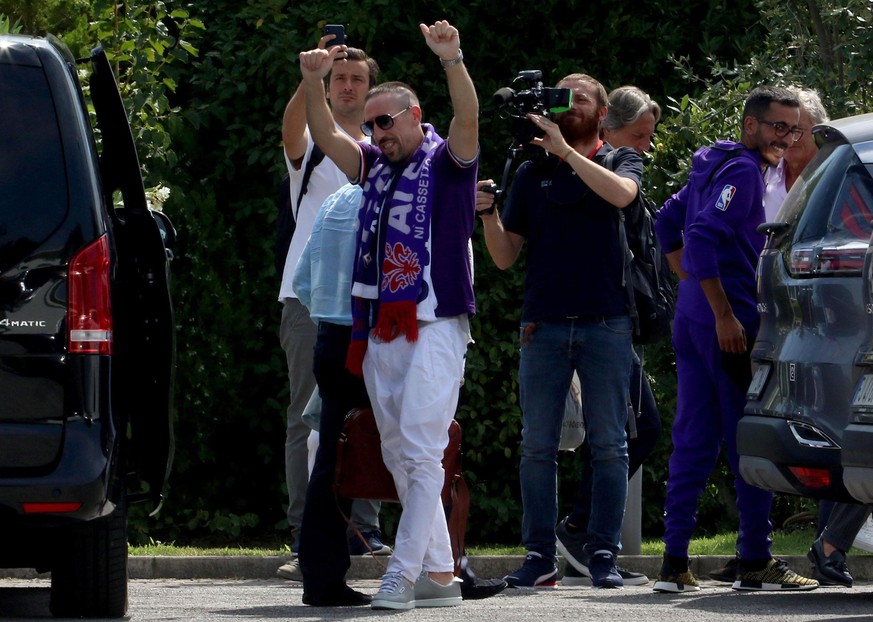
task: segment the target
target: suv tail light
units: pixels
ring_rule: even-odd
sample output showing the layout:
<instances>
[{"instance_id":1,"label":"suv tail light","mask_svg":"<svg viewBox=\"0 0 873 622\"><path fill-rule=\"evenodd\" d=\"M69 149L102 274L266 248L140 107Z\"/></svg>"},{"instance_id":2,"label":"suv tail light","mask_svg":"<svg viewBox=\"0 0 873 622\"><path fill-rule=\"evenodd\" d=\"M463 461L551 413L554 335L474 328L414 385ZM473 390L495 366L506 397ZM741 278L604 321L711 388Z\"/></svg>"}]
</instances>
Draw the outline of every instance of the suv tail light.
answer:
<instances>
[{"instance_id":1,"label":"suv tail light","mask_svg":"<svg viewBox=\"0 0 873 622\"><path fill-rule=\"evenodd\" d=\"M69 295L67 314L68 336L68 349L69 353L112 354L112 324L110 294L110 265L108 237L103 235L90 245L84 248L70 260L68 276L68 291Z\"/></svg>"},{"instance_id":2,"label":"suv tail light","mask_svg":"<svg viewBox=\"0 0 873 622\"><path fill-rule=\"evenodd\" d=\"M829 469L820 469L796 466L790 466L789 470L798 480L802 485L811 488L826 488L830 487L831 481Z\"/></svg>"},{"instance_id":3,"label":"suv tail light","mask_svg":"<svg viewBox=\"0 0 873 622\"><path fill-rule=\"evenodd\" d=\"M860 276L862 271L868 246L867 242L859 242L855 241L842 246L832 247L802 247L792 249L790 256L790 264L789 269L792 276Z\"/></svg>"}]
</instances>

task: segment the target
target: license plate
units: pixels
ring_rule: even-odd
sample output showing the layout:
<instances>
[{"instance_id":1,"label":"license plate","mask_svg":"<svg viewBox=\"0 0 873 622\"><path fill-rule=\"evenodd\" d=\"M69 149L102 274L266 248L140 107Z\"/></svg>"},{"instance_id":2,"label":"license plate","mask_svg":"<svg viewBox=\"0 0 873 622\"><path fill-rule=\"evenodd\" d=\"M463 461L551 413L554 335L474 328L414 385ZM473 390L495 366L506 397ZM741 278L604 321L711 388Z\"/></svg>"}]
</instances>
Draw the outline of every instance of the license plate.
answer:
<instances>
[{"instance_id":1,"label":"license plate","mask_svg":"<svg viewBox=\"0 0 873 622\"><path fill-rule=\"evenodd\" d=\"M852 401L852 406L873 406L873 375L867 374L862 376L856 388Z\"/></svg>"},{"instance_id":2,"label":"license plate","mask_svg":"<svg viewBox=\"0 0 873 622\"><path fill-rule=\"evenodd\" d=\"M771 366L769 363L765 363L759 365L755 370L754 374L748 389L746 396L748 400L759 400L770 374Z\"/></svg>"}]
</instances>

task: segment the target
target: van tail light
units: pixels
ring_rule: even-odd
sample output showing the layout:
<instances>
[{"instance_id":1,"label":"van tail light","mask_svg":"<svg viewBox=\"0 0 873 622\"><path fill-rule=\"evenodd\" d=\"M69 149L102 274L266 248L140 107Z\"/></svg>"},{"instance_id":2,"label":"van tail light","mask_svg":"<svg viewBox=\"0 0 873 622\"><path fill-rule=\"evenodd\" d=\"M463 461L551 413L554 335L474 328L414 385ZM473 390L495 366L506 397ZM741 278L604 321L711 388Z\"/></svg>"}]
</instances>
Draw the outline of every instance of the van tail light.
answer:
<instances>
[{"instance_id":1,"label":"van tail light","mask_svg":"<svg viewBox=\"0 0 873 622\"><path fill-rule=\"evenodd\" d=\"M789 467L789 471L794 475L803 486L810 488L828 488L831 483L830 473L828 469L819 469L803 467Z\"/></svg>"},{"instance_id":2,"label":"van tail light","mask_svg":"<svg viewBox=\"0 0 873 622\"><path fill-rule=\"evenodd\" d=\"M25 513L30 514L59 513L70 513L77 512L81 507L81 502L30 502L21 504Z\"/></svg>"},{"instance_id":3,"label":"van tail light","mask_svg":"<svg viewBox=\"0 0 873 622\"><path fill-rule=\"evenodd\" d=\"M112 322L110 296L110 266L108 237L104 235L78 253L70 260L68 276L68 304L67 315L68 337L68 352L73 353L96 354L112 354Z\"/></svg>"},{"instance_id":4,"label":"van tail light","mask_svg":"<svg viewBox=\"0 0 873 622\"><path fill-rule=\"evenodd\" d=\"M868 245L855 242L849 245L837 247L796 248L791 251L789 270L792 276L860 276L863 268Z\"/></svg>"}]
</instances>

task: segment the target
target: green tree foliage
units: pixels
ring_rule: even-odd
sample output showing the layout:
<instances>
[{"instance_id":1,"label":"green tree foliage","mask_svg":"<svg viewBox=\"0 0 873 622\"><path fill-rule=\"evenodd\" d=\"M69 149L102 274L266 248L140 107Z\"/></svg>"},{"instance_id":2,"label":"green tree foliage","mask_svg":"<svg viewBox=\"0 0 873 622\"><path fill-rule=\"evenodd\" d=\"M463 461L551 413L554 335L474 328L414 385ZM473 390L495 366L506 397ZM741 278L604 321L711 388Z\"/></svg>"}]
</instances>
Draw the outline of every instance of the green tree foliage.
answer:
<instances>
[{"instance_id":1,"label":"green tree foliage","mask_svg":"<svg viewBox=\"0 0 873 622\"><path fill-rule=\"evenodd\" d=\"M651 196L662 202L685 183L694 150L722 138L739 139L743 101L750 89L759 84L793 85L817 89L833 119L867 112L873 91L873 82L867 69L873 52L868 35L873 13L873 5L863 0L789 0L785 2L758 1L762 25L768 34L749 49L747 59L728 61L709 56L704 64L705 72L696 68L690 57L674 54L670 57L676 72L687 86L689 94L668 96L665 117L658 129L653 157L647 171L647 183ZM698 519L704 530L714 531L735 527L736 510L733 495L733 479L723 462L701 499ZM666 459L670 450L669 438L662 438L652 457L645 466L647 482L666 482ZM777 526L795 513L813 506L811 501L778 494L771 517ZM657 534L659 514L652 511L664 489L659 486L646 493L644 531ZM658 383L668 379L672 358L666 357L649 363L647 367ZM675 391L667 391L667 404L659 399L667 431L674 412Z\"/></svg>"},{"instance_id":2,"label":"green tree foliage","mask_svg":"<svg viewBox=\"0 0 873 622\"><path fill-rule=\"evenodd\" d=\"M587 3L547 0L535 13L568 16L559 22L532 21L530 4L513 0L495 7L489 2L435 4L416 0L401 4L376 0L365 2L253 0L247 3L214 1L193 3L209 31L195 69L190 73L181 113L192 129L180 136L184 151L198 156L180 167L177 187L189 188L184 197L176 192L168 208L182 233L177 270L180 337L178 437L197 440L178 458L167 508L177 515L208 507L212 516L239 515L254 507L264 529L283 526L285 500L283 461L284 409L287 399L284 362L277 338L279 276L271 268L275 213L273 190L284 169L279 131L282 111L299 80L297 52L314 46L324 23L345 23L349 44L365 49L380 62L383 79L400 79L416 87L427 119L445 131L451 115L443 73L422 40L417 23L446 18L459 28L467 64L481 99L482 175L500 179L510 138L508 122L498 116L489 96L523 69L541 68L547 86L569 72L584 71L599 77L609 88L631 81L642 85L663 101L663 92L685 88L668 55L681 52L700 71L706 70L708 54L729 63L761 36L754 3L703 2L680 6L664 0L638 6L632 14L605 0ZM468 352L467 375L458 415L464 429L467 472L475 497L471 539L512 541L518 535L521 510L517 479L520 414L517 402L517 331L523 272L519 267L502 273L493 266L477 231L475 241L478 314L472 325L475 342ZM570 500L575 474L575 455L561 455L563 497ZM673 381L668 374L657 388L668 404ZM695 38L675 25L686 23L704 24Z\"/></svg>"},{"instance_id":3,"label":"green tree foliage","mask_svg":"<svg viewBox=\"0 0 873 622\"><path fill-rule=\"evenodd\" d=\"M423 42L417 24L446 18L460 29L462 48L481 101L481 177L502 178L510 137L509 122L498 115L490 96L523 69L541 69L547 87L568 73L582 71L598 78L609 89L631 82L646 90L665 107L646 181L651 196L660 202L684 183L693 150L719 138L736 137L743 96L758 82L795 83L819 87L834 115L864 110L869 94L868 68L873 55L866 32L871 10L866 0L655 0L630 6L608 0L542 0L536 6L517 0L452 2L367 0L212 0L111 2L107 0L0 0L0 12L29 31L54 30L75 49L85 49L99 39L112 51L132 119L149 185L165 184L174 190L166 206L179 231L174 277L178 335L177 449L169 499L157 520L135 522L133 539L186 540L211 533L233 538L284 530L284 412L288 397L284 357L278 342L278 277L273 267L276 186L284 170L280 131L282 110L299 82L297 53L315 46L324 23L345 23L349 43L366 50L380 62L383 79L405 80L419 91L426 120L445 132L451 115L443 71ZM517 473L520 432L516 338L524 270L518 267L502 272L493 267L478 230L474 236L478 309L458 416L464 430L466 467L473 494L469 541L518 541L521 512ZM645 468L643 533L660 535L675 386L672 351L665 345L647 349L646 364L665 422L665 435ZM730 504L720 496L722 471L701 504L700 526L717 529ZM560 455L562 505L569 505L576 480L576 455Z\"/></svg>"}]
</instances>

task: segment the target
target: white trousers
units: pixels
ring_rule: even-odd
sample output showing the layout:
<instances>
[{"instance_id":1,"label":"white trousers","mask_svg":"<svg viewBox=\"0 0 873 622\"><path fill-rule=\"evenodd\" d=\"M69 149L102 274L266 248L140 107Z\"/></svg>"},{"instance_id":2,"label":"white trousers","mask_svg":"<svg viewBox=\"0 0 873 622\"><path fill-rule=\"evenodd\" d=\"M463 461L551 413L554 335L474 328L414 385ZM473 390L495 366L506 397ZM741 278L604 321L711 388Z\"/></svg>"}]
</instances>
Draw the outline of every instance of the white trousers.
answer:
<instances>
[{"instance_id":1,"label":"white trousers","mask_svg":"<svg viewBox=\"0 0 873 622\"><path fill-rule=\"evenodd\" d=\"M444 509L440 497L445 478L441 460L448 442L448 428L455 414L464 368L464 359L469 338L469 324L466 316L419 323L419 340L410 343L402 335L389 343L378 342L371 335L363 365L364 378L380 434L384 462L393 476L402 507L393 554L387 568L388 572L400 572L413 583L423 570L430 572L453 572L454 566Z\"/></svg>"}]
</instances>

